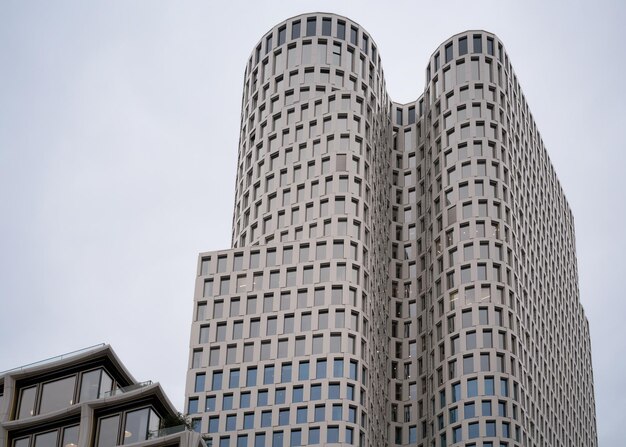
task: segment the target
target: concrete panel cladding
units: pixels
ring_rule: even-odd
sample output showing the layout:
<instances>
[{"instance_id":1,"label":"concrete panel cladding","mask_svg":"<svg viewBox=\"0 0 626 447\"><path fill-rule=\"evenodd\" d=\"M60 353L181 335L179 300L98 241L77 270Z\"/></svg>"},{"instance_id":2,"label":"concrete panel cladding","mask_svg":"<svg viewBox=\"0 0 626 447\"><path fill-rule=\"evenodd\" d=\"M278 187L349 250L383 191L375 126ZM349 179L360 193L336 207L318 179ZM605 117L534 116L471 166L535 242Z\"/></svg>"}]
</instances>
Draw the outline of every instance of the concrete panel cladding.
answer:
<instances>
[{"instance_id":1,"label":"concrete panel cladding","mask_svg":"<svg viewBox=\"0 0 626 447\"><path fill-rule=\"evenodd\" d=\"M427 61L425 93L411 104L397 104L388 98L378 46L361 26L345 17L315 12L294 17L274 27L254 47L245 69L231 249L199 254L186 391L188 408L199 430L207 435L214 446L385 445L493 447L550 446L596 446L595 410L588 325L579 301L572 216L501 40L486 31L465 31L446 40Z\"/></svg>"}]
</instances>

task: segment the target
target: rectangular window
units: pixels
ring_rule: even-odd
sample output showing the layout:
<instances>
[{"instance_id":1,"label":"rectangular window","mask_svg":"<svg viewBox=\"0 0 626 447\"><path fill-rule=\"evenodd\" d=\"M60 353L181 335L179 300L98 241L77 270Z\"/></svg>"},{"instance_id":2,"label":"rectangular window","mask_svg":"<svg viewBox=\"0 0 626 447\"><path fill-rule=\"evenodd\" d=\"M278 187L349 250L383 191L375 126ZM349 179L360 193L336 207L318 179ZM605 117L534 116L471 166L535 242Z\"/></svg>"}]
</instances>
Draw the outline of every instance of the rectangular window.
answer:
<instances>
[{"instance_id":1,"label":"rectangular window","mask_svg":"<svg viewBox=\"0 0 626 447\"><path fill-rule=\"evenodd\" d=\"M307 21L306 36L314 36L316 32L316 19L317 18L313 17L312 18L308 18Z\"/></svg>"},{"instance_id":2,"label":"rectangular window","mask_svg":"<svg viewBox=\"0 0 626 447\"><path fill-rule=\"evenodd\" d=\"M445 48L445 63L447 63L451 61L453 57L453 48L452 43L449 43Z\"/></svg>"},{"instance_id":3,"label":"rectangular window","mask_svg":"<svg viewBox=\"0 0 626 447\"><path fill-rule=\"evenodd\" d=\"M476 53L482 53L482 36L480 35L474 35L473 38L473 52Z\"/></svg>"},{"instance_id":4,"label":"rectangular window","mask_svg":"<svg viewBox=\"0 0 626 447\"><path fill-rule=\"evenodd\" d=\"M330 18L323 18L322 21L322 35L325 36L331 36L331 32L332 22Z\"/></svg>"},{"instance_id":5,"label":"rectangular window","mask_svg":"<svg viewBox=\"0 0 626 447\"><path fill-rule=\"evenodd\" d=\"M350 38L350 43L353 45L358 45L358 29L354 27L351 27Z\"/></svg>"},{"instance_id":6,"label":"rectangular window","mask_svg":"<svg viewBox=\"0 0 626 447\"><path fill-rule=\"evenodd\" d=\"M301 25L300 21L295 21L294 23L293 21L292 28L291 39L296 39L300 37L301 29Z\"/></svg>"},{"instance_id":7,"label":"rectangular window","mask_svg":"<svg viewBox=\"0 0 626 447\"><path fill-rule=\"evenodd\" d=\"M340 21L338 21L337 24L337 32L336 37L340 39L345 40L345 36L346 26L344 22Z\"/></svg>"},{"instance_id":8,"label":"rectangular window","mask_svg":"<svg viewBox=\"0 0 626 447\"><path fill-rule=\"evenodd\" d=\"M309 362L307 361L301 361L299 364L298 376L298 380L308 380L309 378Z\"/></svg>"},{"instance_id":9,"label":"rectangular window","mask_svg":"<svg viewBox=\"0 0 626 447\"><path fill-rule=\"evenodd\" d=\"M205 379L206 377L205 373L200 373L196 375L194 388L194 392L203 392L205 387Z\"/></svg>"},{"instance_id":10,"label":"rectangular window","mask_svg":"<svg viewBox=\"0 0 626 447\"><path fill-rule=\"evenodd\" d=\"M286 27L284 26L278 30L278 40L277 45L279 46L284 44L286 39Z\"/></svg>"},{"instance_id":11,"label":"rectangular window","mask_svg":"<svg viewBox=\"0 0 626 447\"><path fill-rule=\"evenodd\" d=\"M492 56L494 55L494 42L492 38L487 38L487 53Z\"/></svg>"},{"instance_id":12,"label":"rectangular window","mask_svg":"<svg viewBox=\"0 0 626 447\"><path fill-rule=\"evenodd\" d=\"M467 41L467 37L461 37L463 38L459 38L458 45L459 43L459 56L461 56L467 54L468 50Z\"/></svg>"}]
</instances>

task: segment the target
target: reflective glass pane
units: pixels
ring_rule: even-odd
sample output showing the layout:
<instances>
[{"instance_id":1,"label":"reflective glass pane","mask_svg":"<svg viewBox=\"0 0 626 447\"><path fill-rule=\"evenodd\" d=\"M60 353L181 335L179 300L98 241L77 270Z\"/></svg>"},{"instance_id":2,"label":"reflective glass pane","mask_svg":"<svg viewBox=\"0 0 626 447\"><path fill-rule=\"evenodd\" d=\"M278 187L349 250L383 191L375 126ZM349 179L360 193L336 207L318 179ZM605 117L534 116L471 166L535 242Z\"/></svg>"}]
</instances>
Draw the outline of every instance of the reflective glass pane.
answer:
<instances>
[{"instance_id":1,"label":"reflective glass pane","mask_svg":"<svg viewBox=\"0 0 626 447\"><path fill-rule=\"evenodd\" d=\"M104 418L100 420L97 444L97 447L113 447L117 445L120 415L116 415L115 416Z\"/></svg>"},{"instance_id":2,"label":"reflective glass pane","mask_svg":"<svg viewBox=\"0 0 626 447\"><path fill-rule=\"evenodd\" d=\"M61 447L77 447L79 438L79 426L77 425L75 426L68 427L63 430L63 436L62 440Z\"/></svg>"},{"instance_id":3,"label":"reflective glass pane","mask_svg":"<svg viewBox=\"0 0 626 447\"><path fill-rule=\"evenodd\" d=\"M149 408L138 410L127 413L124 434L123 444L129 444L135 442L142 441L147 439L147 435L149 419Z\"/></svg>"},{"instance_id":4,"label":"reflective glass pane","mask_svg":"<svg viewBox=\"0 0 626 447\"><path fill-rule=\"evenodd\" d=\"M112 389L113 385L113 381L112 379L107 372L103 370L101 376L100 388L100 392L99 397L102 397L107 395Z\"/></svg>"},{"instance_id":5,"label":"reflective glass pane","mask_svg":"<svg viewBox=\"0 0 626 447\"><path fill-rule=\"evenodd\" d=\"M34 447L56 447L57 441L58 431L57 430L50 432L36 435L34 438Z\"/></svg>"},{"instance_id":6,"label":"reflective glass pane","mask_svg":"<svg viewBox=\"0 0 626 447\"><path fill-rule=\"evenodd\" d=\"M29 417L34 415L34 407L36 392L36 387L32 387L23 389L21 389L20 404L18 411L18 419Z\"/></svg>"},{"instance_id":7,"label":"reflective glass pane","mask_svg":"<svg viewBox=\"0 0 626 447\"><path fill-rule=\"evenodd\" d=\"M79 402L97 399L99 396L99 392L101 369L92 371L86 372L82 374L81 386L79 398Z\"/></svg>"},{"instance_id":8,"label":"reflective glass pane","mask_svg":"<svg viewBox=\"0 0 626 447\"><path fill-rule=\"evenodd\" d=\"M76 376L72 376L66 378L44 384L42 390L40 408L39 414L42 414L64 408L66 408L74 403L74 395Z\"/></svg>"}]
</instances>

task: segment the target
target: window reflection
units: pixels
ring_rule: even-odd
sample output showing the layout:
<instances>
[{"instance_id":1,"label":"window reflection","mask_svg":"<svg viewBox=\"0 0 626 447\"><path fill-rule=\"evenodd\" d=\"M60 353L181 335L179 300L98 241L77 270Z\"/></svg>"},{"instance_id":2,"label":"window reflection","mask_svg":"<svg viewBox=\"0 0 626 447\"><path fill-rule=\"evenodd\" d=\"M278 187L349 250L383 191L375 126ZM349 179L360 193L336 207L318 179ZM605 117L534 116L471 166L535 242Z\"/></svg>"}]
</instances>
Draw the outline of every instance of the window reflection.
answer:
<instances>
[{"instance_id":1,"label":"window reflection","mask_svg":"<svg viewBox=\"0 0 626 447\"><path fill-rule=\"evenodd\" d=\"M74 403L74 395L76 376L66 377L66 378L43 384L41 396L40 410L39 413L41 414L68 407Z\"/></svg>"},{"instance_id":2,"label":"window reflection","mask_svg":"<svg viewBox=\"0 0 626 447\"><path fill-rule=\"evenodd\" d=\"M63 430L63 435L61 445L61 447L77 447L79 438L79 425L68 427Z\"/></svg>"},{"instance_id":3,"label":"window reflection","mask_svg":"<svg viewBox=\"0 0 626 447\"><path fill-rule=\"evenodd\" d=\"M82 374L81 387L79 401L80 402L96 399L103 396L107 392L111 390L112 380L108 374L100 368L96 370L87 372Z\"/></svg>"},{"instance_id":4,"label":"window reflection","mask_svg":"<svg viewBox=\"0 0 626 447\"><path fill-rule=\"evenodd\" d=\"M64 427L50 431L35 434L14 440L12 446L17 447L77 447L79 436L79 425L73 425L75 426Z\"/></svg>"},{"instance_id":5,"label":"window reflection","mask_svg":"<svg viewBox=\"0 0 626 447\"><path fill-rule=\"evenodd\" d=\"M34 447L56 447L57 441L58 431L54 431L41 434L35 435L34 440Z\"/></svg>"},{"instance_id":6,"label":"window reflection","mask_svg":"<svg viewBox=\"0 0 626 447\"><path fill-rule=\"evenodd\" d=\"M124 414L118 414L100 419L99 425L97 447L113 447L118 445L135 443L149 439L159 430L160 419L156 413L150 408L141 408L143 409L129 411ZM122 421L122 426L120 427Z\"/></svg>"},{"instance_id":7,"label":"window reflection","mask_svg":"<svg viewBox=\"0 0 626 447\"><path fill-rule=\"evenodd\" d=\"M97 399L101 397L112 390L114 382L110 375L103 368L85 372L79 375L75 374L71 376L31 386L21 389L19 393L20 397L16 414L17 419L27 418L39 414L43 414L66 408L76 403L76 395L79 402ZM77 389L79 383L80 389Z\"/></svg>"},{"instance_id":8,"label":"window reflection","mask_svg":"<svg viewBox=\"0 0 626 447\"><path fill-rule=\"evenodd\" d=\"M97 447L113 447L117 445L118 434L120 417L118 414L113 416L101 419L99 425Z\"/></svg>"},{"instance_id":9,"label":"window reflection","mask_svg":"<svg viewBox=\"0 0 626 447\"><path fill-rule=\"evenodd\" d=\"M20 394L20 403L18 411L18 419L30 417L34 415L35 413L34 409L36 393L36 386L22 389Z\"/></svg>"}]
</instances>

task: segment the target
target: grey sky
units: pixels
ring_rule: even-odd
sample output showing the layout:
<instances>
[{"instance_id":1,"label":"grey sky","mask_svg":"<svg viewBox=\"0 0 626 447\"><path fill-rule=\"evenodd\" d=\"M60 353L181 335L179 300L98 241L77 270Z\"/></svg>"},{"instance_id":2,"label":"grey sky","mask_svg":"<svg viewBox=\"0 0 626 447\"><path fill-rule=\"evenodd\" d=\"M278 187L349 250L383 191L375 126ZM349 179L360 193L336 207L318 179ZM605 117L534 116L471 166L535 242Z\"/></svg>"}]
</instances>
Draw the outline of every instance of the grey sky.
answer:
<instances>
[{"instance_id":1,"label":"grey sky","mask_svg":"<svg viewBox=\"0 0 626 447\"><path fill-rule=\"evenodd\" d=\"M229 247L243 74L249 53L263 33L280 21L306 11L327 11L345 15L360 23L378 43L390 96L401 103L415 99L423 89L427 58L445 38L467 29L487 29L503 40L575 216L582 300L591 326L600 446L621 445L626 418L621 395L626 354L626 339L623 328L626 309L623 288L626 206L622 172L626 162L623 128L626 123L623 80L626 64L622 26L626 21L625 1L494 1L398 2L330 1L223 2L219 9L210 1L3 1L0 9L0 371L100 342L109 342L139 380L160 380L175 404L182 409L197 252Z\"/></svg>"}]
</instances>

